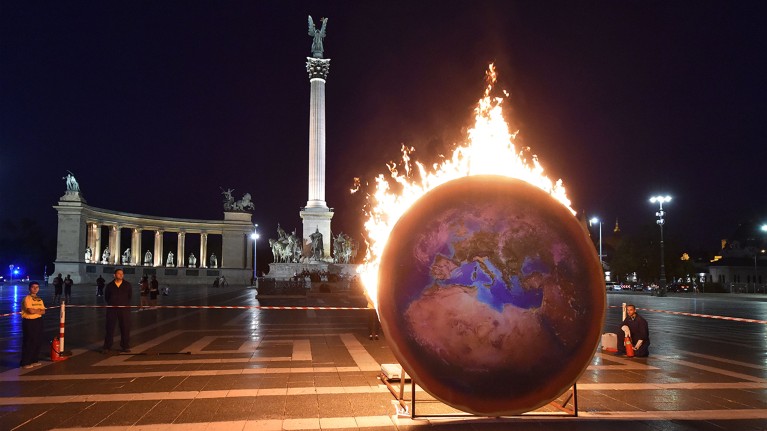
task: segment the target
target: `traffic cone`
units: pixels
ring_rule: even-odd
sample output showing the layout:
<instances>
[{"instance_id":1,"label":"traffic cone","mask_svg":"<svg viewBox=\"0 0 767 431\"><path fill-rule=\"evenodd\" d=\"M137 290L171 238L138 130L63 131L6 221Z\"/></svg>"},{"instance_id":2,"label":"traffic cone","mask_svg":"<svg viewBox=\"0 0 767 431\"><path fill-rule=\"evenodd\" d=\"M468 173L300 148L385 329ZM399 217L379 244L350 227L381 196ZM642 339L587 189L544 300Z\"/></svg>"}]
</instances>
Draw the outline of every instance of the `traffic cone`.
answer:
<instances>
[{"instance_id":1,"label":"traffic cone","mask_svg":"<svg viewBox=\"0 0 767 431\"><path fill-rule=\"evenodd\" d=\"M634 357L635 355L632 342L630 337L626 336L624 339L624 343L627 357Z\"/></svg>"},{"instance_id":2,"label":"traffic cone","mask_svg":"<svg viewBox=\"0 0 767 431\"><path fill-rule=\"evenodd\" d=\"M69 357L61 355L60 348L59 338L57 337L52 340L51 345L51 361L54 362L66 360Z\"/></svg>"}]
</instances>

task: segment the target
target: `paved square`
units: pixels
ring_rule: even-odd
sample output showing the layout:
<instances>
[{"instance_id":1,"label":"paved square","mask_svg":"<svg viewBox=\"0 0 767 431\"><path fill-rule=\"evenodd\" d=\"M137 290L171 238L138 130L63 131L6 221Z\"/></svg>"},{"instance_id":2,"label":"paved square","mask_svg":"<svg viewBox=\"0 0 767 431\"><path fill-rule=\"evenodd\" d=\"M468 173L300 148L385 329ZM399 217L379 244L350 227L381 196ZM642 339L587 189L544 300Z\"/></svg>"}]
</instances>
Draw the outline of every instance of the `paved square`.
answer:
<instances>
[{"instance_id":1,"label":"paved square","mask_svg":"<svg viewBox=\"0 0 767 431\"><path fill-rule=\"evenodd\" d=\"M631 359L598 352L578 383L578 417L550 416L559 410L549 406L537 412L548 416L526 416L511 418L437 417L398 417L396 399L379 378L380 364L396 362L384 339L368 340L365 311L308 309L294 310L167 308L133 310L132 354L104 355L98 352L103 335L104 309L69 307L66 343L74 355L67 360L28 370L17 369L19 334L17 316L0 321L4 336L0 342L3 355L0 371L0 426L3 430L28 429L216 429L237 430L404 429L434 427L445 429L613 429L621 427L644 430L673 429L767 429L767 349L764 345L767 324L725 321L642 309L693 312L704 303L708 313L762 319L767 315L767 302L758 297L682 297L656 298L650 296L610 294L607 303L614 307L623 302L635 302L653 331L650 358ZM163 299L162 305L225 305L364 306L363 298L341 295L310 296L306 298L256 300L253 289L211 289L195 287L174 289L174 295ZM457 413L417 388L417 414ZM74 305L100 305L84 289L75 295ZM620 319L620 308L609 309L605 327L612 330ZM52 337L56 330L55 310L46 319L46 335ZM406 384L405 399L410 399L410 387Z\"/></svg>"}]
</instances>

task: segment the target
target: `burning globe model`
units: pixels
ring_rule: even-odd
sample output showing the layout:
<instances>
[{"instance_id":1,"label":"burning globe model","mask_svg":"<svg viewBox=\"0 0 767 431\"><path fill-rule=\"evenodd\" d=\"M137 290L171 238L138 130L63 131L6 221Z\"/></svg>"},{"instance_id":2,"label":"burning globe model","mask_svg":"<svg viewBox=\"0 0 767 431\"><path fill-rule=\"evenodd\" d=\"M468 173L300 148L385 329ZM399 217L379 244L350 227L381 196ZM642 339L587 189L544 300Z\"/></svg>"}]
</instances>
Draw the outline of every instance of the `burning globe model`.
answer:
<instances>
[{"instance_id":1,"label":"burning globe model","mask_svg":"<svg viewBox=\"0 0 767 431\"><path fill-rule=\"evenodd\" d=\"M485 415L511 415L533 410L548 403L570 388L589 363L598 343L605 310L605 290L599 259L589 238L569 209L541 189L521 180L495 175L477 175L451 180L427 192L402 215L394 226L381 256L378 277L378 307L382 324L395 356L420 386L434 397L460 410Z\"/></svg>"}]
</instances>

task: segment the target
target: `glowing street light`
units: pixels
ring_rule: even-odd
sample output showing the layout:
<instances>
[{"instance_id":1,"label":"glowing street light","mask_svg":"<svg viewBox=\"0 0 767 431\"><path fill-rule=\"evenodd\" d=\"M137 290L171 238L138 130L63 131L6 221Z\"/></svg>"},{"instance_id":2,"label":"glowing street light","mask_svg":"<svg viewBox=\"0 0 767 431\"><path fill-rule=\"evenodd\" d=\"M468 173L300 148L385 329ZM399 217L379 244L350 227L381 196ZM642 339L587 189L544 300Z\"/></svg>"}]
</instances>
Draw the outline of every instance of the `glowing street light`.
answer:
<instances>
[{"instance_id":1,"label":"glowing street light","mask_svg":"<svg viewBox=\"0 0 767 431\"><path fill-rule=\"evenodd\" d=\"M257 275L257 240L259 237L257 230L258 224L254 224L254 232L250 236L253 241L254 246L253 261L253 275L254 285L256 285L258 280Z\"/></svg>"},{"instance_id":2,"label":"glowing street light","mask_svg":"<svg viewBox=\"0 0 767 431\"><path fill-rule=\"evenodd\" d=\"M756 250L754 253L754 277L753 281L754 287L754 293L756 293L757 280L758 276L757 259L760 253L763 254L767 251L763 249L761 250Z\"/></svg>"},{"instance_id":3,"label":"glowing street light","mask_svg":"<svg viewBox=\"0 0 767 431\"><path fill-rule=\"evenodd\" d=\"M658 296L666 296L666 278L665 274L664 251L663 226L665 222L664 216L663 203L667 203L671 201L671 197L667 195L665 196L654 196L650 198L650 203L659 203L659 211L655 213L658 218L656 222L660 228L660 272Z\"/></svg>"},{"instance_id":4,"label":"glowing street light","mask_svg":"<svg viewBox=\"0 0 767 431\"><path fill-rule=\"evenodd\" d=\"M763 249L761 250L756 250L754 253L754 293L756 293L756 288L758 276L758 272L757 261L759 254L765 254L767 251ZM760 226L760 230L763 232L767 232L767 224L765 224Z\"/></svg>"},{"instance_id":5,"label":"glowing street light","mask_svg":"<svg viewBox=\"0 0 767 431\"><path fill-rule=\"evenodd\" d=\"M590 226L594 224L599 224L599 253L600 265L603 270L604 270L603 258L602 245L602 222L596 217L594 217L589 220L589 224Z\"/></svg>"}]
</instances>

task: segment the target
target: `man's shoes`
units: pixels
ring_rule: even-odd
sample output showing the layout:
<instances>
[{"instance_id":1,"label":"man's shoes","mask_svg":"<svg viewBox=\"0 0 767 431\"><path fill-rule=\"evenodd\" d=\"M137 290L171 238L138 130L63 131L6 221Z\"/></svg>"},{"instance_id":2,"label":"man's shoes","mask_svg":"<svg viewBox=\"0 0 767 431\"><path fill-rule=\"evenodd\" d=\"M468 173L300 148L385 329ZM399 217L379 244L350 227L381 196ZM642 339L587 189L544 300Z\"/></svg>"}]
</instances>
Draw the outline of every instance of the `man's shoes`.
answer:
<instances>
[{"instance_id":1,"label":"man's shoes","mask_svg":"<svg viewBox=\"0 0 767 431\"><path fill-rule=\"evenodd\" d=\"M42 366L42 363L40 362L36 362L30 365L34 366L32 367Z\"/></svg>"},{"instance_id":2,"label":"man's shoes","mask_svg":"<svg viewBox=\"0 0 767 431\"><path fill-rule=\"evenodd\" d=\"M22 368L25 369L30 369L34 367L34 365L30 364L26 364L28 365L23 365Z\"/></svg>"},{"instance_id":3,"label":"man's shoes","mask_svg":"<svg viewBox=\"0 0 767 431\"><path fill-rule=\"evenodd\" d=\"M378 334L377 336L376 334L374 337L375 340L378 340L379 338Z\"/></svg>"}]
</instances>

